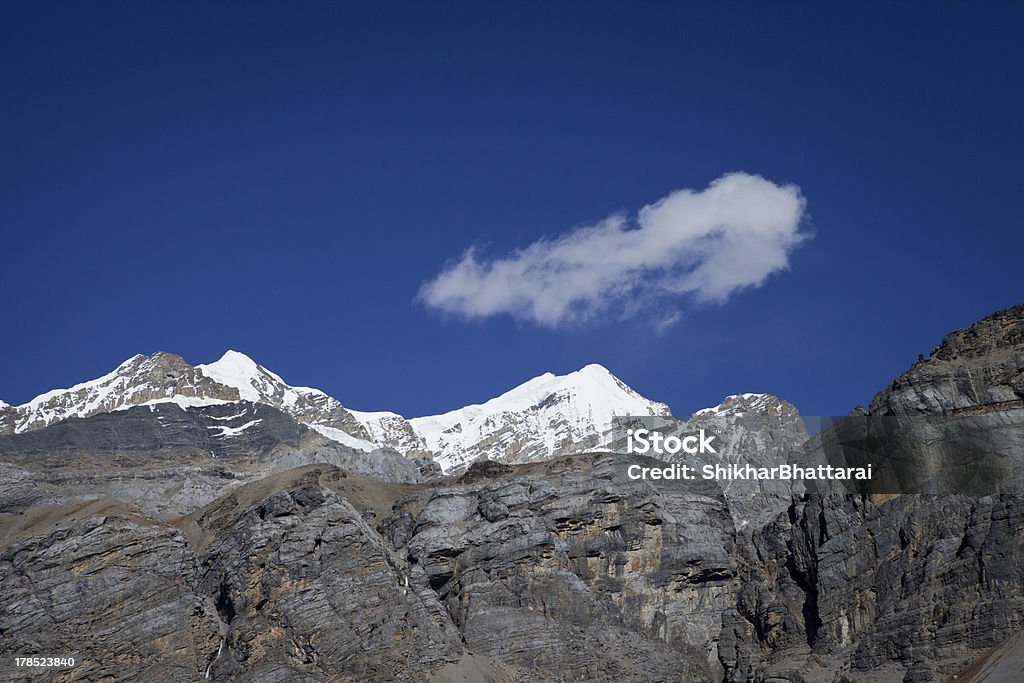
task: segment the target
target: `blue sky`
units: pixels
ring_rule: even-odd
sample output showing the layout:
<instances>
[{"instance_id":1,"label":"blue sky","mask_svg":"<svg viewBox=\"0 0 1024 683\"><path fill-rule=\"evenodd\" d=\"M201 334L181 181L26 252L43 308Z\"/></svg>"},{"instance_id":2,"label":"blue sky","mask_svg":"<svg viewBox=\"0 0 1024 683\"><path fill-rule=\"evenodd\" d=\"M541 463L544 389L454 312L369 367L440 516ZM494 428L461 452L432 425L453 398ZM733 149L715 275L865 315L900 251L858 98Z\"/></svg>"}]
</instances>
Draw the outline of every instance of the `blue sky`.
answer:
<instances>
[{"instance_id":1,"label":"blue sky","mask_svg":"<svg viewBox=\"0 0 1024 683\"><path fill-rule=\"evenodd\" d=\"M0 8L0 279L6 312L0 343L0 398L12 403L101 374L135 353L172 350L194 363L214 361L227 347L244 351L292 383L318 386L352 407L425 415L483 400L544 371L567 372L591 362L602 363L638 390L684 413L741 391L767 391L792 401L807 415L841 413L869 398L953 328L1023 299L1024 117L1022 6L1010 3L905 3L842 8L814 3L517 3L513 8L481 3L5 3ZM422 288L474 247L486 266L619 214L627 217L679 189L701 190L730 171L756 174L778 186L797 185L806 204L798 229L809 238L785 252L788 269L716 303L688 294L656 298L642 266L610 307L553 324L500 312L472 319L416 300ZM657 303L630 315L629 298ZM659 306L676 322L658 332Z\"/></svg>"}]
</instances>

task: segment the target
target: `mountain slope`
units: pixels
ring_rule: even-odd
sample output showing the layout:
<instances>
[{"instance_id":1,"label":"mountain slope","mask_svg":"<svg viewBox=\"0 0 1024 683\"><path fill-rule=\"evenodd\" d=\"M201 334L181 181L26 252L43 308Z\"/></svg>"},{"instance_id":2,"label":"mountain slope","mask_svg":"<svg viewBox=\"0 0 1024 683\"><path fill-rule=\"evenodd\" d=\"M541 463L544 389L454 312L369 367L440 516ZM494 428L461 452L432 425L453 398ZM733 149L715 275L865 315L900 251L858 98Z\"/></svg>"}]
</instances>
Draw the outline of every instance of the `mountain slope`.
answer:
<instances>
[{"instance_id":1,"label":"mountain slope","mask_svg":"<svg viewBox=\"0 0 1024 683\"><path fill-rule=\"evenodd\" d=\"M43 500L72 504L95 498L111 498L136 504L152 513L183 514L209 502L240 483L310 463L328 463L384 481L415 482L439 473L434 462L407 458L393 451L361 452L328 439L281 411L263 403L241 401L182 409L169 401L62 421L45 428L0 436L0 513L18 513Z\"/></svg>"},{"instance_id":2,"label":"mountain slope","mask_svg":"<svg viewBox=\"0 0 1024 683\"><path fill-rule=\"evenodd\" d=\"M385 444L408 456L418 456L433 457L423 438L413 427L409 420L395 413L387 411L368 412L352 410L351 413L368 434L371 441L377 444Z\"/></svg>"},{"instance_id":3,"label":"mountain slope","mask_svg":"<svg viewBox=\"0 0 1024 683\"><path fill-rule=\"evenodd\" d=\"M65 389L51 390L22 405L11 407L0 406L0 433L20 433L45 427L73 417L85 417L139 405L174 403L184 408L241 401L270 405L345 445L367 451L376 447L367 441L368 435L363 428L337 400L316 389L290 386L278 376L241 353L229 350L214 364L192 366L176 354L157 352L149 356L137 355L125 361L110 373Z\"/></svg>"},{"instance_id":4,"label":"mountain slope","mask_svg":"<svg viewBox=\"0 0 1024 683\"><path fill-rule=\"evenodd\" d=\"M713 455L686 455L668 456L663 459L690 464L749 464L755 467L773 467L784 463L797 461L808 435L805 425L794 405L770 394L745 393L726 397L719 405L699 410L681 426L681 433L693 433L702 428L718 437L718 452ZM787 508L794 495L802 491L802 487L786 481L730 481L718 482L738 528L762 527Z\"/></svg>"},{"instance_id":5,"label":"mountain slope","mask_svg":"<svg viewBox=\"0 0 1024 683\"><path fill-rule=\"evenodd\" d=\"M469 406L439 415L414 418L407 421L445 472L460 471L473 461L485 459L514 463L530 462L575 452L599 449L608 444L613 417L624 415L668 415L670 411L667 405L644 398L600 365L593 364L563 376L546 373L482 404Z\"/></svg>"},{"instance_id":6,"label":"mountain slope","mask_svg":"<svg viewBox=\"0 0 1024 683\"><path fill-rule=\"evenodd\" d=\"M229 350L215 363L195 366L199 372L222 385L236 389L243 400L271 405L327 436L346 445L363 450L373 450L376 446L369 441L370 436L359 421L336 399L317 389L306 387L293 387L284 382L282 378L240 352Z\"/></svg>"},{"instance_id":7,"label":"mountain slope","mask_svg":"<svg viewBox=\"0 0 1024 683\"><path fill-rule=\"evenodd\" d=\"M63 389L51 390L22 405L3 410L10 416L0 424L0 433L9 432L20 433L45 427L72 417L84 417L149 403L173 402L183 407L216 404L240 399L237 389L220 384L209 378L174 354L158 352L150 356L137 355L125 361L111 372L98 378Z\"/></svg>"}]
</instances>

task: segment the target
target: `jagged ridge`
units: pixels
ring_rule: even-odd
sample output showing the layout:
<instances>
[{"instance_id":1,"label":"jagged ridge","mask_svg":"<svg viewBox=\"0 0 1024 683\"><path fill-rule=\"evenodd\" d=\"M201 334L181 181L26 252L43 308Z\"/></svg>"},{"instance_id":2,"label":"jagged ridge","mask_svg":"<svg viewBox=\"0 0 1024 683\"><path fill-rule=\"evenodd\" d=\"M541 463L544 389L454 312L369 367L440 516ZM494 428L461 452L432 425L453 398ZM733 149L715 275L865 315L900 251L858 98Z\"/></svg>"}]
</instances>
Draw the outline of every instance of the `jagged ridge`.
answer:
<instances>
[{"instance_id":1,"label":"jagged ridge","mask_svg":"<svg viewBox=\"0 0 1024 683\"><path fill-rule=\"evenodd\" d=\"M238 351L229 350L217 362L192 366L178 355L163 352L130 358L105 376L64 389L51 390L20 406L0 408L0 433L35 430L74 417L85 417L142 404L173 403L183 407L242 401L268 404L333 440L366 453L385 446L410 457L433 457L447 473L461 471L473 461L484 459L512 462L528 462L607 446L614 415L668 415L668 406L645 398L596 363L561 377L548 372L484 403L461 408L444 414L407 419L393 412L366 412L347 410L340 401L315 388L290 386L282 378Z\"/></svg>"}]
</instances>

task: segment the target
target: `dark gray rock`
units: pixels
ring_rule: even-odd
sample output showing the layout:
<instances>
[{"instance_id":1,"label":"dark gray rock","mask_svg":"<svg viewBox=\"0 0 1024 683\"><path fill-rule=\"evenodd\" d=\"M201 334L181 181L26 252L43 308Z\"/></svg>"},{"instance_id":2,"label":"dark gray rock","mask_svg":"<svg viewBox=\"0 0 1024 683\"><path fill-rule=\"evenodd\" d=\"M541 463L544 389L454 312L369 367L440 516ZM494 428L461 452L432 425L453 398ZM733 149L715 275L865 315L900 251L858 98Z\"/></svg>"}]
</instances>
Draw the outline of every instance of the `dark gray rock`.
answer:
<instances>
[{"instance_id":1,"label":"dark gray rock","mask_svg":"<svg viewBox=\"0 0 1024 683\"><path fill-rule=\"evenodd\" d=\"M1024 497L1015 494L965 495L947 486L945 495L813 495L794 500L785 514L753 536L751 546L740 545L743 584L733 608L725 612L720 649L728 680L919 681L950 680L991 647L1014 635L1024 624ZM921 360L871 402L871 417L908 419L897 445L923 470L959 472L957 458L966 458L973 451L987 451L1019 465L1024 458L1024 414L1017 399L1024 359L1024 306L1016 306L948 335L928 360ZM810 449L830 438L827 432L808 443ZM953 452L941 446L952 439L962 447Z\"/></svg>"},{"instance_id":2,"label":"dark gray rock","mask_svg":"<svg viewBox=\"0 0 1024 683\"><path fill-rule=\"evenodd\" d=\"M151 681L199 681L219 648L221 625L212 601L200 591L196 560L182 531L107 500L69 508L38 508L18 518L4 520L2 528L7 536L0 551L0 644L6 663L0 670L0 680L17 680L23 674L10 667L9 656L40 654L75 657L78 664L73 670L75 680L118 680L134 678Z\"/></svg>"},{"instance_id":3,"label":"dark gray rock","mask_svg":"<svg viewBox=\"0 0 1024 683\"><path fill-rule=\"evenodd\" d=\"M439 596L472 652L497 658L523 669L566 680L631 681L716 679L719 616L735 587L733 522L722 499L684 492L664 492L649 483L631 481L622 476L630 459L613 455L570 457L519 468L479 464L472 466L457 486L425 489L400 501L381 529L394 548Z\"/></svg>"},{"instance_id":4,"label":"dark gray rock","mask_svg":"<svg viewBox=\"0 0 1024 683\"><path fill-rule=\"evenodd\" d=\"M19 511L44 501L70 503L99 498L111 498L139 505L155 514L185 514L208 503L239 484L307 464L328 463L383 480L413 482L441 476L435 463L409 459L387 448L368 453L348 448L315 432L270 405L240 402L183 409L166 403L98 414L87 418L71 418L48 427L19 434L0 435L0 462L7 461L0 473L0 511Z\"/></svg>"},{"instance_id":5,"label":"dark gray rock","mask_svg":"<svg viewBox=\"0 0 1024 683\"><path fill-rule=\"evenodd\" d=\"M897 680L945 680L958 673L968 662L1021 627L1024 620L1024 536L1024 501L1016 496L995 496L974 500L961 496L900 496L878 501L842 496L814 496L790 509L790 518L764 529L756 544L761 564L745 564L744 581L734 612L728 614L723 657L730 681L766 680L783 670L831 680L886 680L897 671Z\"/></svg>"},{"instance_id":6,"label":"dark gray rock","mask_svg":"<svg viewBox=\"0 0 1024 683\"><path fill-rule=\"evenodd\" d=\"M319 680L344 675L346 680L415 680L420 673L459 660L464 651L460 636L427 585L409 579L408 568L394 560L381 539L347 500L321 485L322 470L312 469L287 487L243 511L225 533L205 547L201 555L203 590L214 599L228 628L225 645L211 670L215 678L274 680L268 672L287 663L290 674L303 673Z\"/></svg>"},{"instance_id":7,"label":"dark gray rock","mask_svg":"<svg viewBox=\"0 0 1024 683\"><path fill-rule=\"evenodd\" d=\"M19 512L37 505L57 502L53 497L42 491L34 479L31 471L5 462L0 462L0 513L8 513Z\"/></svg>"}]
</instances>

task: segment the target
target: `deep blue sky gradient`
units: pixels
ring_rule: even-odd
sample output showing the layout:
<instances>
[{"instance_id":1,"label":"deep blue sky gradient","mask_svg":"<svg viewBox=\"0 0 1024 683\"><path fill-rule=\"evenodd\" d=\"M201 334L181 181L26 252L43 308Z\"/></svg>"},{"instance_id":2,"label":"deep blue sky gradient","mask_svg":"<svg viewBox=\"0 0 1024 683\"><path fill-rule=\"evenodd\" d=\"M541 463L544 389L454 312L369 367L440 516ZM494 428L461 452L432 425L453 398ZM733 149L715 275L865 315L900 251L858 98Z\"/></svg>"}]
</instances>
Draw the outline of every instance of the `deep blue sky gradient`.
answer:
<instances>
[{"instance_id":1,"label":"deep blue sky gradient","mask_svg":"<svg viewBox=\"0 0 1024 683\"><path fill-rule=\"evenodd\" d=\"M951 329L1024 299L1024 86L1024 6L1018 3L901 3L838 7L833 3L332 3L1 3L0 10L0 282L5 311L0 339L0 398L12 403L101 374L136 352L175 351L194 363L214 361L227 347L244 351L294 384L316 385L355 409L392 409L412 417L484 400L544 371L567 372L592 361L604 364L636 389L685 413L741 391L769 391L794 402L806 415L842 413L873 395ZM719 307L688 307L684 322L660 337L641 321L550 331L499 318L473 323L444 319L414 302L419 285L473 243L496 255L621 210L633 211L677 188L701 188L725 172L742 170L801 185L816 236L794 253L791 270Z\"/></svg>"}]
</instances>

